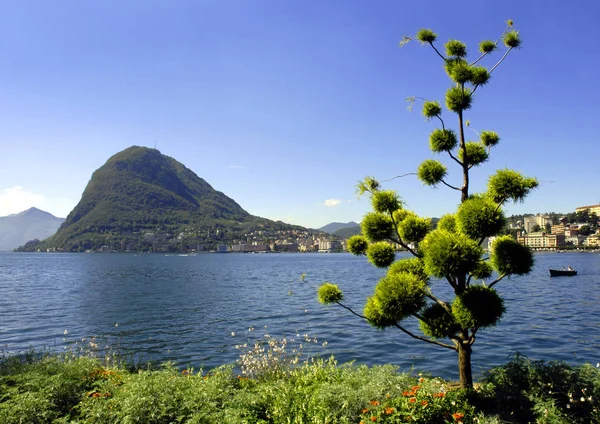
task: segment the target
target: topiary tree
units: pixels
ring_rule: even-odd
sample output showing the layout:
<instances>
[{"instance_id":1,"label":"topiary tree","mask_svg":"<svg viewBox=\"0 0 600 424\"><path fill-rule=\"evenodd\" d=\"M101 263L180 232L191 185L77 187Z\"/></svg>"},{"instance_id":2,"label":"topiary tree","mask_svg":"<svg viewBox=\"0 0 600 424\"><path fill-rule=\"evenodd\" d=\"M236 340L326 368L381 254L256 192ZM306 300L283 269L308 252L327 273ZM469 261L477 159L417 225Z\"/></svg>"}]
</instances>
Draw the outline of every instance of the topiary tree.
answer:
<instances>
[{"instance_id":1,"label":"topiary tree","mask_svg":"<svg viewBox=\"0 0 600 424\"><path fill-rule=\"evenodd\" d=\"M460 192L461 202L455 214L443 215L433 231L429 220L403 208L403 203L395 191L383 189L375 178L368 177L358 185L358 193L370 195L373 211L366 215L361 223L362 235L348 239L348 250L357 255L365 255L374 266L387 269L387 273L376 285L373 295L368 298L362 314L353 310L343 303L343 293L337 285L326 283L318 289L318 300L324 304L337 303L380 329L394 327L413 338L457 352L461 386L472 388L471 353L477 334L481 329L496 326L505 311L504 301L493 287L507 276L528 274L533 266L532 252L509 235L499 236L507 223L501 207L509 201L522 202L529 192L538 186L537 180L508 169L499 170L489 178L486 193L470 194L470 170L487 162L492 147L498 144L500 136L492 131L479 131L477 141L467 141L465 113L472 107L475 97L489 81L492 74L511 52L522 44L520 37L510 20L498 40L480 42L478 59L468 62L466 45L457 40L449 40L445 45L445 55L434 45L437 36L432 30L422 29L415 36L422 44L430 46L440 58L452 83L445 96L445 106L457 119L456 130L451 129L444 118L440 102L423 99L422 112L426 119L439 121L440 127L433 130L429 137L430 148L434 153L443 154L462 171L462 186L447 182L447 168L440 160L426 159L418 168L416 174L424 184L435 187L441 184ZM454 299L443 300L434 294L434 286L448 283L454 291ZM501 43L507 48L501 58L489 69L479 64L498 49ZM423 335L415 334L404 327L402 322L412 318L418 320ZM398 247L408 250L413 257L397 260L395 252ZM485 239L495 237L488 255L482 246ZM401 44L411 40L406 37Z\"/></svg>"}]
</instances>

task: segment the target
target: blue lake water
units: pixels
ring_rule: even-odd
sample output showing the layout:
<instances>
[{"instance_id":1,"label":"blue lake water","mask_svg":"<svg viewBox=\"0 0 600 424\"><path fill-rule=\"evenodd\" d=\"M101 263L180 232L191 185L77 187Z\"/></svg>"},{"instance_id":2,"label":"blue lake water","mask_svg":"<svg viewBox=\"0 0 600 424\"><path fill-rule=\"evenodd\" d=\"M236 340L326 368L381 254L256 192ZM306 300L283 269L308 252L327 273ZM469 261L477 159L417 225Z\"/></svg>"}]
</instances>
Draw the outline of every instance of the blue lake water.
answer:
<instances>
[{"instance_id":1,"label":"blue lake water","mask_svg":"<svg viewBox=\"0 0 600 424\"><path fill-rule=\"evenodd\" d=\"M340 363L352 360L368 364L393 363L408 371L411 367L450 379L457 378L455 352L414 340L395 329L376 330L341 308L318 304L314 290L300 281L300 275L306 273L308 281L316 285L326 281L337 283L344 289L346 303L361 313L366 298L383 273L370 265L365 258L344 254L206 254L195 256L112 254L44 254L0 253L0 348L14 353L32 348L62 349L65 329L71 341L95 335L101 339L118 340L143 355L144 360L173 361L179 365L209 368L235 361L240 353L234 345L253 341L267 333L274 337L293 337L301 333L318 338L320 345L311 345L315 353L334 354ZM596 364L600 359L600 256L596 253L536 254L536 265L531 275L502 280L496 287L505 300L507 311L498 327L481 331L474 346L473 367L476 374L508 360L517 350L533 359L562 360L575 364L586 362ZM577 277L549 278L548 268L569 265L579 270ZM443 298L450 298L447 283L433 282L433 290ZM407 327L415 329L416 325L407 323Z\"/></svg>"}]
</instances>

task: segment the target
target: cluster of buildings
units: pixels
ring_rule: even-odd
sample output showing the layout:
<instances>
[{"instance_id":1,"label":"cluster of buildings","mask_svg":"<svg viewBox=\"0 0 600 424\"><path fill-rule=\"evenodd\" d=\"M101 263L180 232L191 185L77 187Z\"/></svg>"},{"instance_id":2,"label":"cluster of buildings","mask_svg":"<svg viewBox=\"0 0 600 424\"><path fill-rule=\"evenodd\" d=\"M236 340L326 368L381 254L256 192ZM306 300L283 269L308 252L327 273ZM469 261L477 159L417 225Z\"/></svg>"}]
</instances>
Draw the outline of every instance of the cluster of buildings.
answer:
<instances>
[{"instance_id":1,"label":"cluster of buildings","mask_svg":"<svg viewBox=\"0 0 600 424\"><path fill-rule=\"evenodd\" d=\"M578 248L596 248L600 247L600 235L598 231L596 233L586 235L580 234L580 228L588 223L568 223L567 218L561 218L558 224L553 224L552 220L548 216L538 215L524 218L522 226L522 232L517 238L518 242L537 250L552 250L569 247ZM576 209L577 214L580 212L595 213L597 217L600 213L600 203L599 205L585 206ZM539 231L532 231L535 227L539 228Z\"/></svg>"},{"instance_id":2,"label":"cluster of buildings","mask_svg":"<svg viewBox=\"0 0 600 424\"><path fill-rule=\"evenodd\" d=\"M298 252L322 252L327 253L341 251L346 249L346 240L336 240L326 236L305 235L300 237L284 237L275 239L267 243L260 240L253 240L251 234L244 243L240 242L232 244L228 251L235 252L253 253L274 252L287 252L291 253ZM219 249L227 248L228 247L220 244Z\"/></svg>"}]
</instances>

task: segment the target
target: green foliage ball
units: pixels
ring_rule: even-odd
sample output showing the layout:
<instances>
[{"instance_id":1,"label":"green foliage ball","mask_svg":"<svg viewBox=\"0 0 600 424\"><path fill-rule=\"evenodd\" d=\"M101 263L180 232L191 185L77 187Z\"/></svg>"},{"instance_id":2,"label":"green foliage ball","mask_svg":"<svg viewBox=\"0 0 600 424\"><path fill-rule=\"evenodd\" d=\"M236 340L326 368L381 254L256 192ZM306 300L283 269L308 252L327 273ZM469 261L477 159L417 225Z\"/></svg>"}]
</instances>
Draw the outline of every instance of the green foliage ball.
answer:
<instances>
[{"instance_id":1,"label":"green foliage ball","mask_svg":"<svg viewBox=\"0 0 600 424\"><path fill-rule=\"evenodd\" d=\"M493 41L489 40L485 40L480 42L479 47L479 51L482 53L489 53L493 52L496 48L496 43Z\"/></svg>"},{"instance_id":2,"label":"green foliage ball","mask_svg":"<svg viewBox=\"0 0 600 424\"><path fill-rule=\"evenodd\" d=\"M429 141L430 149L434 152L438 153L440 152L449 151L455 148L458 144L458 140L455 132L451 130L445 129L435 129L430 135Z\"/></svg>"},{"instance_id":3,"label":"green foliage ball","mask_svg":"<svg viewBox=\"0 0 600 424\"><path fill-rule=\"evenodd\" d=\"M389 267L388 271L388 275L400 273L410 273L416 275L423 280L427 280L428 276L425 270L424 262L421 258L417 257L413 257L399 260L395 262Z\"/></svg>"},{"instance_id":4,"label":"green foliage ball","mask_svg":"<svg viewBox=\"0 0 600 424\"><path fill-rule=\"evenodd\" d=\"M481 328L495 326L499 321L505 310L503 299L499 296L493 288L489 288L482 285L475 285L468 288L460 295L458 295L452 305L452 312L457 323L464 329L477 327Z\"/></svg>"},{"instance_id":5,"label":"green foliage ball","mask_svg":"<svg viewBox=\"0 0 600 424\"><path fill-rule=\"evenodd\" d=\"M509 235L505 235L496 238L492 243L490 259L492 265L500 275L510 275L514 274L519 275L523 275L530 272L534 263L534 258L530 249L526 246L522 245L516 241Z\"/></svg>"},{"instance_id":6,"label":"green foliage ball","mask_svg":"<svg viewBox=\"0 0 600 424\"><path fill-rule=\"evenodd\" d=\"M466 163L470 166L476 166L481 164L487 161L489 157L488 152L486 148L482 143L476 142L465 142L466 154L466 159L463 153L463 149L459 150L458 159Z\"/></svg>"},{"instance_id":7,"label":"green foliage ball","mask_svg":"<svg viewBox=\"0 0 600 424\"><path fill-rule=\"evenodd\" d=\"M392 264L395 260L395 252L393 248L389 243L383 242L378 242L372 244L368 246L366 254L370 262L375 266L381 268L386 268Z\"/></svg>"},{"instance_id":8,"label":"green foliage ball","mask_svg":"<svg viewBox=\"0 0 600 424\"><path fill-rule=\"evenodd\" d=\"M460 330L460 326L456 322L453 316L446 311L446 309L437 303L434 303L427 306L421 311L421 315L424 319L419 321L419 326L422 332L426 335L435 338L444 338L455 334Z\"/></svg>"},{"instance_id":9,"label":"green foliage ball","mask_svg":"<svg viewBox=\"0 0 600 424\"><path fill-rule=\"evenodd\" d=\"M349 238L347 242L347 247L350 252L355 255L361 255L365 254L368 247L368 243L367 239L363 236L359 235L356 235Z\"/></svg>"},{"instance_id":10,"label":"green foliage ball","mask_svg":"<svg viewBox=\"0 0 600 424\"><path fill-rule=\"evenodd\" d=\"M454 87L448 89L446 93L446 105L448 109L456 113L459 113L470 108L472 104L472 90L468 88Z\"/></svg>"},{"instance_id":11,"label":"green foliage ball","mask_svg":"<svg viewBox=\"0 0 600 424\"><path fill-rule=\"evenodd\" d=\"M477 240L498 234L503 229L506 224L506 219L501 209L490 199L486 197L471 197L461 204L456 214L456 219L457 229L461 232L472 238Z\"/></svg>"},{"instance_id":12,"label":"green foliage ball","mask_svg":"<svg viewBox=\"0 0 600 424\"><path fill-rule=\"evenodd\" d=\"M414 274L408 273L398 273L387 275L381 279L375 288L375 298L378 300L381 314L386 320L390 320L398 322L422 309L425 304L425 295L426 285L425 281Z\"/></svg>"},{"instance_id":13,"label":"green foliage ball","mask_svg":"<svg viewBox=\"0 0 600 424\"><path fill-rule=\"evenodd\" d=\"M451 232L456 232L456 218L454 214L444 214L439 220L437 224L437 228L443 230L445 230Z\"/></svg>"},{"instance_id":14,"label":"green foliage ball","mask_svg":"<svg viewBox=\"0 0 600 424\"><path fill-rule=\"evenodd\" d=\"M447 174L447 168L440 162L435 160L429 159L422 162L417 171L417 175L419 179L425 184L431 186L435 186L441 182Z\"/></svg>"},{"instance_id":15,"label":"green foliage ball","mask_svg":"<svg viewBox=\"0 0 600 424\"><path fill-rule=\"evenodd\" d=\"M317 291L318 301L323 304L330 304L342 301L343 299L343 292L339 289L338 285L326 282L319 287Z\"/></svg>"},{"instance_id":16,"label":"green foliage ball","mask_svg":"<svg viewBox=\"0 0 600 424\"><path fill-rule=\"evenodd\" d=\"M513 30L506 33L503 38L503 41L506 47L511 48L516 48L520 47L521 43L521 39L518 31L514 30Z\"/></svg>"},{"instance_id":17,"label":"green foliage ball","mask_svg":"<svg viewBox=\"0 0 600 424\"><path fill-rule=\"evenodd\" d=\"M495 146L499 141L500 139L497 133L490 131L482 131L480 135L481 142L482 142L484 146L489 147Z\"/></svg>"},{"instance_id":18,"label":"green foliage ball","mask_svg":"<svg viewBox=\"0 0 600 424\"><path fill-rule=\"evenodd\" d=\"M383 191L378 191L374 193L371 198L372 205L375 212L386 213L391 213L401 208L401 202L399 197L395 191L391 190L385 190Z\"/></svg>"},{"instance_id":19,"label":"green foliage ball","mask_svg":"<svg viewBox=\"0 0 600 424\"><path fill-rule=\"evenodd\" d=\"M491 77L491 75L485 67L481 66L472 67L472 76L470 81L474 85L486 85Z\"/></svg>"},{"instance_id":20,"label":"green foliage ball","mask_svg":"<svg viewBox=\"0 0 600 424\"><path fill-rule=\"evenodd\" d=\"M423 114L428 120L435 117L440 116L442 111L439 102L435 101L425 101L423 105L422 112Z\"/></svg>"},{"instance_id":21,"label":"green foliage ball","mask_svg":"<svg viewBox=\"0 0 600 424\"><path fill-rule=\"evenodd\" d=\"M431 223L429 219L417 217L416 215L408 217L402 221L398 227L398 233L402 240L407 243L412 243L421 241L427 234L430 230L431 226Z\"/></svg>"},{"instance_id":22,"label":"green foliage ball","mask_svg":"<svg viewBox=\"0 0 600 424\"><path fill-rule=\"evenodd\" d=\"M512 200L515 202L522 202L532 189L537 188L539 184L537 179L524 177L522 174L516 171L508 169L501 170L497 170L495 174L491 176L488 181L488 193L496 203L504 202L507 200Z\"/></svg>"},{"instance_id":23,"label":"green foliage ball","mask_svg":"<svg viewBox=\"0 0 600 424\"><path fill-rule=\"evenodd\" d=\"M446 52L447 56L464 58L467 54L467 50L466 45L462 42L458 40L449 40L445 45Z\"/></svg>"},{"instance_id":24,"label":"green foliage ball","mask_svg":"<svg viewBox=\"0 0 600 424\"><path fill-rule=\"evenodd\" d=\"M407 218L412 216L416 216L417 215L413 212L409 210L403 209L398 209L392 214L393 218L393 219L397 224L402 222L403 221Z\"/></svg>"},{"instance_id":25,"label":"green foliage ball","mask_svg":"<svg viewBox=\"0 0 600 424\"><path fill-rule=\"evenodd\" d=\"M468 62L464 59L462 58L450 58L445 60L445 65L444 63L445 70L447 74L451 79L452 77L454 68L458 66L468 66Z\"/></svg>"},{"instance_id":26,"label":"green foliage ball","mask_svg":"<svg viewBox=\"0 0 600 424\"><path fill-rule=\"evenodd\" d=\"M432 43L436 40L437 36L432 30L428 29L420 29L417 34L416 37L420 42L424 44L428 43Z\"/></svg>"},{"instance_id":27,"label":"green foliage ball","mask_svg":"<svg viewBox=\"0 0 600 424\"><path fill-rule=\"evenodd\" d=\"M391 218L380 212L372 212L365 215L361 223L362 234L370 241L375 242L385 240L390 238L393 232L393 223Z\"/></svg>"},{"instance_id":28,"label":"green foliage ball","mask_svg":"<svg viewBox=\"0 0 600 424\"><path fill-rule=\"evenodd\" d=\"M363 314L371 325L379 329L383 329L397 324L397 321L384 316L381 311L381 306L379 301L374 296L368 298L363 311Z\"/></svg>"},{"instance_id":29,"label":"green foliage ball","mask_svg":"<svg viewBox=\"0 0 600 424\"><path fill-rule=\"evenodd\" d=\"M473 69L468 63L464 62L457 62L452 68L450 76L453 81L459 84L464 84L470 82L474 76Z\"/></svg>"},{"instance_id":30,"label":"green foliage ball","mask_svg":"<svg viewBox=\"0 0 600 424\"><path fill-rule=\"evenodd\" d=\"M479 244L464 234L460 233L453 233L446 230L436 229L428 234L423 241L420 246L427 274L440 278L448 276L457 276L469 273L476 268L480 260L483 250Z\"/></svg>"},{"instance_id":31,"label":"green foliage ball","mask_svg":"<svg viewBox=\"0 0 600 424\"><path fill-rule=\"evenodd\" d=\"M360 196L367 192L372 193L378 191L380 188L380 184L374 177L368 176L363 181L359 181L357 185L357 192Z\"/></svg>"}]
</instances>

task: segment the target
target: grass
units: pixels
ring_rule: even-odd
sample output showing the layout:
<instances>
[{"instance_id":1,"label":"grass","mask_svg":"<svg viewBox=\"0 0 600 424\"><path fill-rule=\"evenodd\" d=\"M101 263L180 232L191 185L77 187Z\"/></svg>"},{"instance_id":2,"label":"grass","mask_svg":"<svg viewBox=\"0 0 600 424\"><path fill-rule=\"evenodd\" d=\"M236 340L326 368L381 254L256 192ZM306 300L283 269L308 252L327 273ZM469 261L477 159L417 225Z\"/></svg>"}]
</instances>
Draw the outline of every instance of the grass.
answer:
<instances>
[{"instance_id":1,"label":"grass","mask_svg":"<svg viewBox=\"0 0 600 424\"><path fill-rule=\"evenodd\" d=\"M209 371L176 368L168 363L159 368L132 367L123 362L85 355L38 353L0 358L0 423L192 423L408 423L600 423L600 369L590 365L572 366L562 362L532 361L518 354L505 365L489 370L474 392L453 389L451 384L438 378L402 371L391 365L369 367L337 363L333 358L298 361L300 352L291 348L292 343L270 339L263 344L263 350L255 345L243 351L238 364L245 374L237 373L233 365L220 367ZM256 361L257 354L269 357L269 361Z\"/></svg>"}]
</instances>

